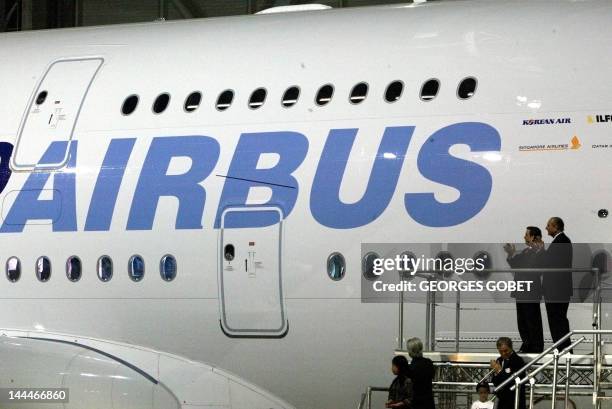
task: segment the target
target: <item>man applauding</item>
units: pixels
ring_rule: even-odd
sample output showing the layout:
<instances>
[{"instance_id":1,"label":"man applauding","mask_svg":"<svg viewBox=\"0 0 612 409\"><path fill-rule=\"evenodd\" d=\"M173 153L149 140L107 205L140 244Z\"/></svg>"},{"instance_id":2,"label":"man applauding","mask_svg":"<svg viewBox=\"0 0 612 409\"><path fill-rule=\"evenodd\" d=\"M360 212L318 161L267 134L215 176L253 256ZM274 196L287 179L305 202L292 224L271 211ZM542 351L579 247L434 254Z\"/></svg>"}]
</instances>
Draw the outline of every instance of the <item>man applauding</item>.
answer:
<instances>
[{"instance_id":1,"label":"man applauding","mask_svg":"<svg viewBox=\"0 0 612 409\"><path fill-rule=\"evenodd\" d=\"M530 291L516 291L512 295L516 300L517 325L522 342L519 352L530 353L538 353L543 351L544 344L543 327L540 306L540 302L542 294L541 281L541 274L537 272L515 272L515 281L531 281ZM524 239L527 246L522 252L517 252L514 244L507 244L503 247L507 254L507 261L511 268L535 268L542 267L544 250L541 231L538 227L527 226Z\"/></svg>"}]
</instances>

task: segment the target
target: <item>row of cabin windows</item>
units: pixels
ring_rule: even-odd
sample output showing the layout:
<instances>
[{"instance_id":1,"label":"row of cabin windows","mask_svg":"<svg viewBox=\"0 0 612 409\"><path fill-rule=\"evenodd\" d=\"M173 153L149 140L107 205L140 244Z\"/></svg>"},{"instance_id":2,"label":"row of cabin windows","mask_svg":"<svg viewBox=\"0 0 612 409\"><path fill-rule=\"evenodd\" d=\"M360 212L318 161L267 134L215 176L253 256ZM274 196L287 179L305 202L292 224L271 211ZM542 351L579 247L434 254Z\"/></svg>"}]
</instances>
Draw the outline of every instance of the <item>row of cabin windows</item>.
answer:
<instances>
[{"instance_id":1,"label":"row of cabin windows","mask_svg":"<svg viewBox=\"0 0 612 409\"><path fill-rule=\"evenodd\" d=\"M335 281L342 280L346 273L346 262L344 256L338 252L334 252L327 258L327 271L329 278ZM381 257L376 252L368 252L363 257L361 261L362 267L361 271L363 276L366 280L371 281L378 279L380 276L374 273L375 261ZM474 255L473 259L483 258L486 270L491 268L491 259L490 254L484 251L479 251ZM440 259L443 264L445 260L453 258L452 254L446 251L443 251L437 254L436 258ZM416 256L412 253L407 251L400 254L401 259L406 258L410 260L416 260ZM411 278L410 271L400 271L401 279L407 279ZM449 273L443 276L448 278ZM485 274L481 276L484 278ZM478 275L477 271L475 274Z\"/></svg>"},{"instance_id":2,"label":"row of cabin windows","mask_svg":"<svg viewBox=\"0 0 612 409\"><path fill-rule=\"evenodd\" d=\"M175 258L171 255L166 255L161 258L159 267L160 275L164 281L172 281L176 278L177 272L177 263ZM144 278L145 272L145 263L143 258L139 255L134 255L129 259L128 266L128 275L132 281L139 282ZM113 262L110 256L104 255L97 260L96 267L96 272L99 279L103 282L107 282L111 280L113 276ZM75 256L71 256L66 260L65 270L68 280L72 282L76 282L80 280L82 276L82 263L79 257ZM45 256L40 256L35 263L35 270L37 279L42 282L47 282L51 277L52 268L50 259ZM21 274L21 261L16 257L10 257L6 263L6 275L9 281L14 283L20 280Z\"/></svg>"},{"instance_id":3,"label":"row of cabin windows","mask_svg":"<svg viewBox=\"0 0 612 409\"><path fill-rule=\"evenodd\" d=\"M474 77L467 77L460 82L457 89L457 97L463 100L471 98L476 93L477 81ZM440 89L440 81L436 79L430 79L421 86L420 97L421 101L430 101L436 98ZM349 103L356 105L362 103L368 96L369 86L365 81L353 86L349 96ZM404 83L398 80L390 83L385 90L384 99L389 103L394 103L401 98L404 88ZM331 102L334 95L334 85L327 84L318 89L314 102L319 106L324 106ZM297 86L291 86L284 93L281 100L281 105L285 108L289 108L298 103L301 89ZM251 93L248 102L248 108L255 110L263 106L267 97L267 90L263 88L258 88ZM233 90L229 89L221 92L216 101L216 109L223 112L233 104L235 94ZM184 111L190 113L196 111L202 102L202 92L196 91L188 95L184 103ZM171 98L169 93L162 93L153 102L152 111L156 114L162 114L169 105ZM122 114L127 116L135 111L139 102L139 96L134 94L127 97L122 106Z\"/></svg>"},{"instance_id":4,"label":"row of cabin windows","mask_svg":"<svg viewBox=\"0 0 612 409\"><path fill-rule=\"evenodd\" d=\"M338 252L334 252L327 258L327 272L330 279L338 281L345 277L346 270L346 262L344 256ZM365 279L372 282L380 277L374 273L375 261L381 257L375 252L367 252L362 259L362 274ZM592 258L591 264L592 268L597 268L601 274L609 273L611 264L609 262L612 257L609 252L603 250L595 253ZM473 257L474 260L482 258L485 269L492 269L492 260L490 254L485 251L478 251ZM453 255L447 251L441 251L435 257L444 263L446 260L453 259ZM400 259L405 257L410 260L416 260L416 256L412 253L407 251L400 254ZM401 279L409 279L413 277L410 271L399 271ZM488 277L489 273L475 271L474 274L479 278L484 279ZM448 278L453 272L449 271L443 273L444 278Z\"/></svg>"}]
</instances>

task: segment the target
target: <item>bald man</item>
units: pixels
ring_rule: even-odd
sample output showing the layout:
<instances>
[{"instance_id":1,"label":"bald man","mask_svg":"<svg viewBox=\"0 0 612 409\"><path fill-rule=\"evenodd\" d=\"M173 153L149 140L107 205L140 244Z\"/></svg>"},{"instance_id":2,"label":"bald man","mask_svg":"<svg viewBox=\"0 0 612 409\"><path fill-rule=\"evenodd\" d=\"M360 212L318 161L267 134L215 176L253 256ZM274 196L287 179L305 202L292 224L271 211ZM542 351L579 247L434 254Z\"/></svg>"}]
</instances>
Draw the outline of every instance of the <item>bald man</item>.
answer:
<instances>
[{"instance_id":1,"label":"bald man","mask_svg":"<svg viewBox=\"0 0 612 409\"><path fill-rule=\"evenodd\" d=\"M553 342L556 342L570 331L570 326L567 316L570 298L573 294L572 272L554 272L544 274L542 284L549 326ZM545 260L547 268L572 268L573 260L573 251L571 241L564 231L565 226L563 220L559 217L551 217L548 222L546 228L549 236L553 237L553 240L546 251ZM559 345L558 350L561 351L572 343L569 338Z\"/></svg>"}]
</instances>

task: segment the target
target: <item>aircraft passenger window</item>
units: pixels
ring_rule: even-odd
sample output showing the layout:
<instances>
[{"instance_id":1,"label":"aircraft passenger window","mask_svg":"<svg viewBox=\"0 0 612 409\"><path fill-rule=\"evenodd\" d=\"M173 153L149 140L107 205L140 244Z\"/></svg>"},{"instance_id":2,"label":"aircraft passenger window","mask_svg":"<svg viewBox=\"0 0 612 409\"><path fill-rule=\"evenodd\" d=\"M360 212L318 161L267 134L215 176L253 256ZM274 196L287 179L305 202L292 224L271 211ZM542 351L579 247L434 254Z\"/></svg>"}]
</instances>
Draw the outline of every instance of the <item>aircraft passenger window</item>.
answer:
<instances>
[{"instance_id":1,"label":"aircraft passenger window","mask_svg":"<svg viewBox=\"0 0 612 409\"><path fill-rule=\"evenodd\" d=\"M225 90L219 95L216 106L217 110L222 111L223 111L230 107L233 101L234 96L234 92L231 90Z\"/></svg>"},{"instance_id":2,"label":"aircraft passenger window","mask_svg":"<svg viewBox=\"0 0 612 409\"><path fill-rule=\"evenodd\" d=\"M35 102L37 106L38 105L42 105L46 100L48 95L48 92L46 91L41 91L38 95Z\"/></svg>"},{"instance_id":3,"label":"aircraft passenger window","mask_svg":"<svg viewBox=\"0 0 612 409\"><path fill-rule=\"evenodd\" d=\"M253 109L257 109L264 105L267 93L265 89L263 88L257 88L251 95L249 101L249 108Z\"/></svg>"},{"instance_id":4,"label":"aircraft passenger window","mask_svg":"<svg viewBox=\"0 0 612 409\"><path fill-rule=\"evenodd\" d=\"M224 259L227 261L231 261L234 259L235 255L235 247L231 244L227 244L224 249Z\"/></svg>"},{"instance_id":5,"label":"aircraft passenger window","mask_svg":"<svg viewBox=\"0 0 612 409\"><path fill-rule=\"evenodd\" d=\"M132 114L136 109L139 101L139 97L136 95L132 95L128 97L127 97L122 106L122 114L127 116L128 115Z\"/></svg>"},{"instance_id":6,"label":"aircraft passenger window","mask_svg":"<svg viewBox=\"0 0 612 409\"><path fill-rule=\"evenodd\" d=\"M458 87L457 94L460 99L468 99L472 97L475 93L477 85L476 79L472 77L464 78L460 83Z\"/></svg>"},{"instance_id":7,"label":"aircraft passenger window","mask_svg":"<svg viewBox=\"0 0 612 409\"><path fill-rule=\"evenodd\" d=\"M491 257L489 253L485 251L479 251L473 256L473 260L478 263L478 259L482 259L482 264L484 265L484 269L492 269L492 261ZM491 273L487 272L478 271L478 265L476 265L476 269L474 271L474 275L482 280L487 279Z\"/></svg>"},{"instance_id":8,"label":"aircraft passenger window","mask_svg":"<svg viewBox=\"0 0 612 409\"><path fill-rule=\"evenodd\" d=\"M328 275L332 280L337 281L341 280L345 276L346 268L346 264L343 255L337 252L334 252L328 257L327 262L327 271Z\"/></svg>"},{"instance_id":9,"label":"aircraft passenger window","mask_svg":"<svg viewBox=\"0 0 612 409\"><path fill-rule=\"evenodd\" d=\"M350 95L350 102L353 104L358 104L362 102L366 99L368 91L368 86L367 84L362 82L353 87L353 88Z\"/></svg>"},{"instance_id":10,"label":"aircraft passenger window","mask_svg":"<svg viewBox=\"0 0 612 409\"><path fill-rule=\"evenodd\" d=\"M177 263L174 257L170 255L166 255L161 259L160 266L160 272L162 279L168 282L174 280L177 274Z\"/></svg>"},{"instance_id":11,"label":"aircraft passenger window","mask_svg":"<svg viewBox=\"0 0 612 409\"><path fill-rule=\"evenodd\" d=\"M69 280L73 282L79 281L82 275L82 269L81 260L75 256L71 256L66 263L66 274Z\"/></svg>"},{"instance_id":12,"label":"aircraft passenger window","mask_svg":"<svg viewBox=\"0 0 612 409\"><path fill-rule=\"evenodd\" d=\"M291 107L297 103L299 98L300 93L300 89L296 86L291 86L293 87L288 88L285 92L282 99L282 106L286 108Z\"/></svg>"},{"instance_id":13,"label":"aircraft passenger window","mask_svg":"<svg viewBox=\"0 0 612 409\"><path fill-rule=\"evenodd\" d=\"M144 276L145 270L145 265L144 261L142 257L137 255L135 255L130 258L128 268L128 272L130 277L133 281L138 282L142 280Z\"/></svg>"},{"instance_id":14,"label":"aircraft passenger window","mask_svg":"<svg viewBox=\"0 0 612 409\"><path fill-rule=\"evenodd\" d=\"M447 251L442 251L437 254L436 259L436 264L438 266L441 261L442 270L437 271L437 274L442 276L446 278L450 277L453 273L453 271L445 271L444 268L445 263L447 263L447 260L453 260L453 257L451 253ZM437 261L438 260L440 260L440 262Z\"/></svg>"},{"instance_id":15,"label":"aircraft passenger window","mask_svg":"<svg viewBox=\"0 0 612 409\"><path fill-rule=\"evenodd\" d=\"M379 276L374 273L374 261L381 257L377 253L373 252L369 252L363 257L362 262L362 273L365 279L369 281L375 281Z\"/></svg>"},{"instance_id":16,"label":"aircraft passenger window","mask_svg":"<svg viewBox=\"0 0 612 409\"><path fill-rule=\"evenodd\" d=\"M106 282L110 281L113 275L113 264L112 259L108 256L102 256L98 259L96 268L98 277L102 282Z\"/></svg>"},{"instance_id":17,"label":"aircraft passenger window","mask_svg":"<svg viewBox=\"0 0 612 409\"><path fill-rule=\"evenodd\" d=\"M42 282L46 282L50 279L51 273L51 263L48 257L44 256L40 256L36 262L36 273L38 280Z\"/></svg>"},{"instance_id":18,"label":"aircraft passenger window","mask_svg":"<svg viewBox=\"0 0 612 409\"><path fill-rule=\"evenodd\" d=\"M385 94L385 100L390 103L397 102L395 101L399 100L402 94L404 86L403 82L399 81L393 81L387 88Z\"/></svg>"},{"instance_id":19,"label":"aircraft passenger window","mask_svg":"<svg viewBox=\"0 0 612 409\"><path fill-rule=\"evenodd\" d=\"M319 90L316 96L316 104L320 106L324 106L330 102L333 96L334 90L333 86L329 84L322 86Z\"/></svg>"},{"instance_id":20,"label":"aircraft passenger window","mask_svg":"<svg viewBox=\"0 0 612 409\"><path fill-rule=\"evenodd\" d=\"M199 92L192 92L187 98L184 105L184 108L186 112L193 112L198 109L199 106L201 102L202 96L203 95Z\"/></svg>"},{"instance_id":21,"label":"aircraft passenger window","mask_svg":"<svg viewBox=\"0 0 612 409\"><path fill-rule=\"evenodd\" d=\"M155 114L159 114L165 111L168 106L170 99L170 95L166 93L163 93L158 96L154 102L153 107L153 111Z\"/></svg>"},{"instance_id":22,"label":"aircraft passenger window","mask_svg":"<svg viewBox=\"0 0 612 409\"><path fill-rule=\"evenodd\" d=\"M439 81L436 79L430 79L424 83L421 89L420 98L424 101L430 101L434 99L437 95L439 91L440 85Z\"/></svg>"},{"instance_id":23,"label":"aircraft passenger window","mask_svg":"<svg viewBox=\"0 0 612 409\"><path fill-rule=\"evenodd\" d=\"M20 279L21 271L21 267L20 260L16 257L10 257L6 263L6 273L7 277L10 282L16 282Z\"/></svg>"},{"instance_id":24,"label":"aircraft passenger window","mask_svg":"<svg viewBox=\"0 0 612 409\"><path fill-rule=\"evenodd\" d=\"M400 268L398 271L400 279L410 281L416 276L413 273L414 262L416 261L416 256L411 251L406 251L402 253L401 252L400 257L401 263Z\"/></svg>"}]
</instances>

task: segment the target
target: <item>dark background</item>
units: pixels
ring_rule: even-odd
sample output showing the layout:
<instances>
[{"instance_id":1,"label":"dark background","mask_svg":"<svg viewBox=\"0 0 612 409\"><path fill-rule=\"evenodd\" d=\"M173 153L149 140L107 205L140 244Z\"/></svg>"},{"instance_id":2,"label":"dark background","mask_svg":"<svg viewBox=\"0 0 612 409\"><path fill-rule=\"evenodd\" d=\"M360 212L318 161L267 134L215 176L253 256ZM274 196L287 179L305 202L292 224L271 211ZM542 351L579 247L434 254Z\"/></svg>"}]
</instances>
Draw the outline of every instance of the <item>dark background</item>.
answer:
<instances>
[{"instance_id":1,"label":"dark background","mask_svg":"<svg viewBox=\"0 0 612 409\"><path fill-rule=\"evenodd\" d=\"M232 15L252 14L270 7L299 4L317 3L331 6L336 8L411 2L411 0L322 0L314 1L292 0L0 0L0 32L11 31L111 24L153 21L159 19L173 20L189 18L199 18Z\"/></svg>"}]
</instances>

